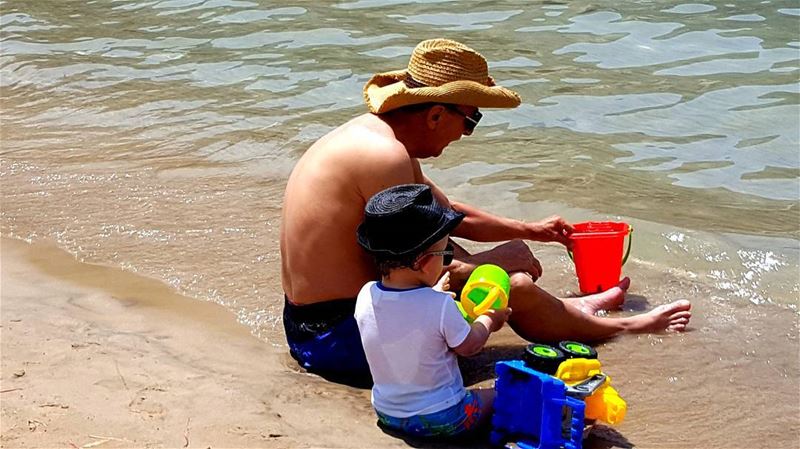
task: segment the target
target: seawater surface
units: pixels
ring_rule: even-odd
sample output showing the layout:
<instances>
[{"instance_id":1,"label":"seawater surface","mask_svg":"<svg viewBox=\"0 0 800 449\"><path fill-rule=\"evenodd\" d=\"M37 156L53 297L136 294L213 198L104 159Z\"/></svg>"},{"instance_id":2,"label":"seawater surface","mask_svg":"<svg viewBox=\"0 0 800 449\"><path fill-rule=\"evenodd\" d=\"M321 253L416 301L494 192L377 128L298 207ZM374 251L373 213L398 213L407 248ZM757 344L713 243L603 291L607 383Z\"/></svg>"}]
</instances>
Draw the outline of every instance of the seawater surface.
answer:
<instances>
[{"instance_id":1,"label":"seawater surface","mask_svg":"<svg viewBox=\"0 0 800 449\"><path fill-rule=\"evenodd\" d=\"M33 241L52 240L87 263L107 264L160 279L186 295L223 304L267 344L283 346L277 235L283 188L294 163L315 139L364 110L361 88L373 72L403 69L415 44L424 38L450 37L482 51L497 82L519 91L524 103L514 110L488 110L475 135L453 144L439 159L425 161L424 170L453 197L498 213L532 221L557 212L572 221L618 219L634 226L632 256L623 270L634 282L622 314L641 311L682 297L694 301L691 331L681 335L622 336L599 346L601 359L630 408L625 423L598 431L595 446L650 447L797 447L800 442L800 346L798 342L798 303L800 299L800 7L792 1L491 2L388 0L280 3L239 0L57 1L0 1L0 47L2 235ZM573 267L560 246L532 244L546 269L540 285L565 296L578 289ZM493 355L515 353L524 343L504 331L478 362L490 367Z\"/></svg>"}]
</instances>

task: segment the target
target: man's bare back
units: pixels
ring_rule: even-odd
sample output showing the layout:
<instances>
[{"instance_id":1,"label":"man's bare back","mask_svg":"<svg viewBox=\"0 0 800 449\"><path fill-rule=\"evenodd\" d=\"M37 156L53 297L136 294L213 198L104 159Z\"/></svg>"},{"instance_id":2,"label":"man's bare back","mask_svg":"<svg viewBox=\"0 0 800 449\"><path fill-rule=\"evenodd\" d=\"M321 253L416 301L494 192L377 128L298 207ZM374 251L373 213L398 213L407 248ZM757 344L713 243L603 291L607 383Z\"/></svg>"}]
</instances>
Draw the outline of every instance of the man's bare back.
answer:
<instances>
[{"instance_id":1,"label":"man's bare back","mask_svg":"<svg viewBox=\"0 0 800 449\"><path fill-rule=\"evenodd\" d=\"M365 282L376 278L373 260L357 245L355 230L362 219L364 206L372 195L388 187L399 184L422 182L419 164L395 138L393 129L373 114L364 114L344 124L317 141L299 160L289 179L285 193L281 233L282 279L285 294L294 304L308 304L340 298L354 298Z\"/></svg>"}]
</instances>

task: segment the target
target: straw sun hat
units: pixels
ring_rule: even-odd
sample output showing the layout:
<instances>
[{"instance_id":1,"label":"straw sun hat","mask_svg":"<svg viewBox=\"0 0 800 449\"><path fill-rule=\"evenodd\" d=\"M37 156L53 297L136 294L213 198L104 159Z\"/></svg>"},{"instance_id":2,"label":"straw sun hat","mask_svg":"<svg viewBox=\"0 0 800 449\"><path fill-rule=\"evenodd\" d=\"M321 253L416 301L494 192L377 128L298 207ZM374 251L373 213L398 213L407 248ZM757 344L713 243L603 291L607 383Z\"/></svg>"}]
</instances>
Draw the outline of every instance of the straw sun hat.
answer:
<instances>
[{"instance_id":1,"label":"straw sun hat","mask_svg":"<svg viewBox=\"0 0 800 449\"><path fill-rule=\"evenodd\" d=\"M380 114L403 106L431 102L455 104L491 108L511 108L520 105L520 98L517 93L506 88L495 85L494 80L489 76L487 62L478 52L458 42L446 39L431 39L419 43L412 53L407 69L377 74L368 81L364 88L364 98L371 112Z\"/></svg>"}]
</instances>

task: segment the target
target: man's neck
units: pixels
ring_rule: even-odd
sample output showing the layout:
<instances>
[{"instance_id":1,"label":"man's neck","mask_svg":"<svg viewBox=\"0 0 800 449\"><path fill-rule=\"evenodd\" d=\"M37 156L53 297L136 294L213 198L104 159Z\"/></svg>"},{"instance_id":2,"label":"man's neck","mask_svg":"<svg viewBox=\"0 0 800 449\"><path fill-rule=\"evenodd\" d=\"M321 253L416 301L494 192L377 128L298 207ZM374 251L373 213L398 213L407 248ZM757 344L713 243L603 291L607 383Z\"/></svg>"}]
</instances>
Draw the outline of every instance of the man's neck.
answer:
<instances>
[{"instance_id":1,"label":"man's neck","mask_svg":"<svg viewBox=\"0 0 800 449\"><path fill-rule=\"evenodd\" d=\"M375 116L390 127L396 140L400 142L406 149L409 155L414 158L419 158L419 151L425 138L424 132L422 132L423 128L419 122L419 117L414 114L384 114Z\"/></svg>"}]
</instances>

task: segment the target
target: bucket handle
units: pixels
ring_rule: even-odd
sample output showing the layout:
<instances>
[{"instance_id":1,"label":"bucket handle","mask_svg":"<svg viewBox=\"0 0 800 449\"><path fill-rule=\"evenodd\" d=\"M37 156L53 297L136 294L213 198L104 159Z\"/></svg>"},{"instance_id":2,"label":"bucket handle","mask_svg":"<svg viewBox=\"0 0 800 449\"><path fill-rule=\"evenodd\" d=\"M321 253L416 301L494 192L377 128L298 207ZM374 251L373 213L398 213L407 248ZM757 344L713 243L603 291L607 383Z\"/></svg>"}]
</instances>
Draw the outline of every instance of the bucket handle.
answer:
<instances>
[{"instance_id":1,"label":"bucket handle","mask_svg":"<svg viewBox=\"0 0 800 449\"><path fill-rule=\"evenodd\" d=\"M628 246L621 265L624 266L624 265L628 259L630 253L632 241L633 228L630 224L629 226L628 239ZM571 250L567 248L568 255L571 261L574 263L574 258Z\"/></svg>"},{"instance_id":2,"label":"bucket handle","mask_svg":"<svg viewBox=\"0 0 800 449\"><path fill-rule=\"evenodd\" d=\"M476 315L481 315L490 309L500 294L505 293L498 287L492 287L492 288L484 300L479 304L475 306L473 310Z\"/></svg>"},{"instance_id":3,"label":"bucket handle","mask_svg":"<svg viewBox=\"0 0 800 449\"><path fill-rule=\"evenodd\" d=\"M476 304L472 310L474 315L478 316L489 310L494 304L498 298L501 300L502 308L507 307L508 299L508 295L504 289L492 283L483 281L479 281L468 285L484 287L489 288L489 292L480 304ZM462 289L462 303L464 293L466 290L466 285L463 291Z\"/></svg>"}]
</instances>

